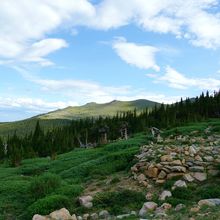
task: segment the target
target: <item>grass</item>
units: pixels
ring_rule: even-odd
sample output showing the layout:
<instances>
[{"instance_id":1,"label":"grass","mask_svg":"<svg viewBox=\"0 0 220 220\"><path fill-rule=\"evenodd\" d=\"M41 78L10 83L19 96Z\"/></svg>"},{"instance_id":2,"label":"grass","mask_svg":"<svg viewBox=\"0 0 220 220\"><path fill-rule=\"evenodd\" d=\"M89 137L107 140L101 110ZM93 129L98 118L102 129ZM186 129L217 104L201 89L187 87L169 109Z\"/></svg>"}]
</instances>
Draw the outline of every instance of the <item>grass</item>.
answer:
<instances>
[{"instance_id":1,"label":"grass","mask_svg":"<svg viewBox=\"0 0 220 220\"><path fill-rule=\"evenodd\" d=\"M73 213L80 208L77 202L77 197L81 194L86 183L92 180L99 180L119 172L123 172L128 173L128 171L134 162L133 160L134 156L139 150L139 146L147 141L145 136L140 134L129 140L117 142L95 149L77 149L68 153L64 154L58 156L57 160L52 161L48 158L39 158L24 160L20 167L14 168L9 167L6 163L0 165L0 220L10 219L10 216L16 216L16 219L21 220L28 220L32 218L32 214L47 214L56 209L66 206ZM119 180L115 179L116 183Z\"/></svg>"},{"instance_id":2,"label":"grass","mask_svg":"<svg viewBox=\"0 0 220 220\"><path fill-rule=\"evenodd\" d=\"M133 210L137 210L141 208L142 204L145 202L145 196L143 192L138 192L130 190L122 190L118 192L109 192L99 193L95 196L94 203L95 207L98 208L103 209L107 209L110 213L115 214L124 213L128 213Z\"/></svg>"}]
</instances>

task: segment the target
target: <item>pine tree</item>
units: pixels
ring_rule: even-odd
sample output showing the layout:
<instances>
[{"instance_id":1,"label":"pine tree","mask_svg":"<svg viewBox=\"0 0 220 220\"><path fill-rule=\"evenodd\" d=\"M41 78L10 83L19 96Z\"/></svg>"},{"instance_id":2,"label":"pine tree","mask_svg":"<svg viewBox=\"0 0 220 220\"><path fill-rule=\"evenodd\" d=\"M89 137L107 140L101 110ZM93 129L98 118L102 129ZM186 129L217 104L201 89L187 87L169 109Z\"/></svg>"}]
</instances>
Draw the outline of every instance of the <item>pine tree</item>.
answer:
<instances>
[{"instance_id":1,"label":"pine tree","mask_svg":"<svg viewBox=\"0 0 220 220\"><path fill-rule=\"evenodd\" d=\"M0 139L0 160L4 159L5 157L5 151L3 142L1 138Z\"/></svg>"},{"instance_id":2,"label":"pine tree","mask_svg":"<svg viewBox=\"0 0 220 220\"><path fill-rule=\"evenodd\" d=\"M12 166L16 167L19 166L22 160L23 150L22 146L21 141L16 134L16 133L10 138L9 139L7 144L8 146L8 157L10 161Z\"/></svg>"}]
</instances>

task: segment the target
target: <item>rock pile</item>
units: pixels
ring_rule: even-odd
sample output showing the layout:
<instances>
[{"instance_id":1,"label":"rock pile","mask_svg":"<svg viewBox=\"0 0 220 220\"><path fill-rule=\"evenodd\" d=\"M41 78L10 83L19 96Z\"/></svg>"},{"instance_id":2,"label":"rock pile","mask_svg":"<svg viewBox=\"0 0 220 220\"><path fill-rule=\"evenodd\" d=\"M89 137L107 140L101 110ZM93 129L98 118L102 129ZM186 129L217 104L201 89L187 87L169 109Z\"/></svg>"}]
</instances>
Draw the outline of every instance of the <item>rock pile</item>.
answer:
<instances>
[{"instance_id":1,"label":"rock pile","mask_svg":"<svg viewBox=\"0 0 220 220\"><path fill-rule=\"evenodd\" d=\"M51 213L47 216L44 216L37 214L33 216L32 220L112 220L121 219L137 216L137 214L135 211L131 211L130 213L116 216L112 216L107 210L103 210L98 213L94 213L90 214L87 213L82 215L83 216L77 216L74 214L71 216L69 211L67 209L63 208L62 209L55 211Z\"/></svg>"},{"instance_id":2,"label":"rock pile","mask_svg":"<svg viewBox=\"0 0 220 220\"><path fill-rule=\"evenodd\" d=\"M152 143L149 145L145 145L141 147L140 152L136 157L138 161L131 169L133 175L136 180L143 185L146 186L148 185L148 180L151 179L155 180L159 184L164 183L168 179L178 176L188 182L198 181L201 182L206 180L210 174L214 176L218 174L218 170L216 169L216 165L220 164L220 136L214 135L206 138L198 137L180 136L175 139L173 139L170 137L163 141L163 143Z\"/></svg>"},{"instance_id":3,"label":"rock pile","mask_svg":"<svg viewBox=\"0 0 220 220\"><path fill-rule=\"evenodd\" d=\"M71 216L69 211L67 209L63 208L62 209L55 211L51 213L47 216L37 215L39 214L34 215L32 219L33 220L77 220L76 215L73 215Z\"/></svg>"}]
</instances>

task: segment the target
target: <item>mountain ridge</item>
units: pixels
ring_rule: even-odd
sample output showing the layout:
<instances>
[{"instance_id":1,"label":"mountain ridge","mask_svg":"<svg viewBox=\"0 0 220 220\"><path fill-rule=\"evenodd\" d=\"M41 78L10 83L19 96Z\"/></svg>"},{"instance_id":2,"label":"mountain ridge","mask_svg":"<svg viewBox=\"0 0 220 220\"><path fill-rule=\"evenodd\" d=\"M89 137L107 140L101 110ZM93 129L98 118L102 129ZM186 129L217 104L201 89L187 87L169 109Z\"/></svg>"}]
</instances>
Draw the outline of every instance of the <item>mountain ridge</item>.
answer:
<instances>
[{"instance_id":1,"label":"mountain ridge","mask_svg":"<svg viewBox=\"0 0 220 220\"><path fill-rule=\"evenodd\" d=\"M99 103L91 102L81 106L69 106L63 109L59 109L47 113L34 116L23 120L11 122L6 122L0 123L0 135L5 137L12 134L16 131L17 134L22 136L29 132L33 131L35 127L37 121L39 120L41 124L45 129L49 129L69 124L73 120L84 119L82 118L92 117L96 118L100 116L104 117L111 116L109 117L116 115L117 113L121 113L129 111L136 109L138 113L147 108L151 109L156 105L160 106L160 103L144 99L137 99L139 100L128 101L124 101L114 100L110 102L106 103Z\"/></svg>"},{"instance_id":2,"label":"mountain ridge","mask_svg":"<svg viewBox=\"0 0 220 220\"><path fill-rule=\"evenodd\" d=\"M88 117L97 117L102 116L104 117L117 115L115 114L120 113L137 109L137 111L140 111L146 108L146 107L151 108L155 106L156 105L160 105L160 103L144 99L137 99L139 100L127 101L113 100L113 101L106 103L101 103L91 102L81 106L68 106L68 107L43 114L38 117L40 119L66 119L71 120L83 118Z\"/></svg>"}]
</instances>

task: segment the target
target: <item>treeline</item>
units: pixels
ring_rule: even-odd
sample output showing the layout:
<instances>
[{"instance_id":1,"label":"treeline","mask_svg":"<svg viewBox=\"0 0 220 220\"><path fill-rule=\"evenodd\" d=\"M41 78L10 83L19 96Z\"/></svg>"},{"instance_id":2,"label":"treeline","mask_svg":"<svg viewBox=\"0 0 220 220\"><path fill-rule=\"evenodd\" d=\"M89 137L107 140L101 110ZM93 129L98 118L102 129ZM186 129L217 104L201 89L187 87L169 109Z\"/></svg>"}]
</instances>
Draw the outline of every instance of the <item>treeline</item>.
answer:
<instances>
[{"instance_id":1,"label":"treeline","mask_svg":"<svg viewBox=\"0 0 220 220\"><path fill-rule=\"evenodd\" d=\"M22 159L26 158L51 156L50 157L55 160L57 154L67 152L79 146L83 147L96 146L105 143L110 140L115 140L119 138L124 138L123 134L126 132L130 134L145 131L150 127L167 128L182 125L191 122L195 122L204 120L208 118L220 118L220 92L216 92L211 96L208 92L205 94L203 93L194 99L186 99L171 105L166 105L162 104L151 109L145 109L141 114L137 114L136 110L116 115L117 116L103 118L101 117L97 119L93 118L89 118L72 121L71 125L68 125L60 128L56 128L46 132L43 131L38 121L35 130L31 133L22 138L17 136L16 132L4 142L0 138L0 160L5 158L10 160L11 164L14 166L18 166Z\"/></svg>"}]
</instances>

